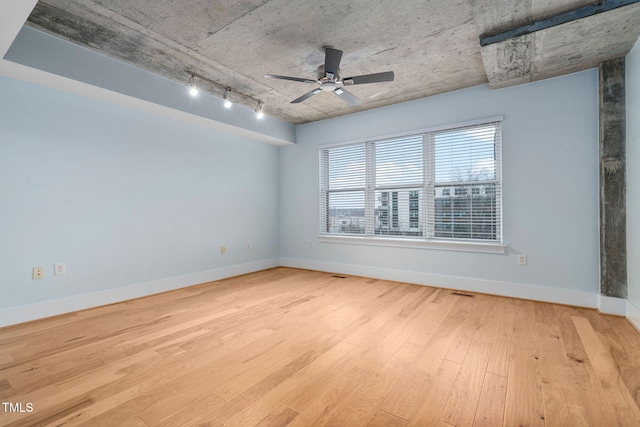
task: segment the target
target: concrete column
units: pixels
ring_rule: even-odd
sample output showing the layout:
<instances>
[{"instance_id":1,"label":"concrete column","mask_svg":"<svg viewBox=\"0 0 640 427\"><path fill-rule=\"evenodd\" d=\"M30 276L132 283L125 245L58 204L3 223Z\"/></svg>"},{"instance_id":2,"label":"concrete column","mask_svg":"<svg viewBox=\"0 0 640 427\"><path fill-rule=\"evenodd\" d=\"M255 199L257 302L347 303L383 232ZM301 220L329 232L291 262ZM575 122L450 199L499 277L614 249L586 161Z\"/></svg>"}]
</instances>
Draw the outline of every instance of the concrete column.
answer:
<instances>
[{"instance_id":1,"label":"concrete column","mask_svg":"<svg viewBox=\"0 0 640 427\"><path fill-rule=\"evenodd\" d=\"M599 95L600 157L600 291L603 296L622 298L627 298L626 220L626 170L625 166L626 124L625 75L625 62L624 57L602 63L599 68Z\"/></svg>"}]
</instances>

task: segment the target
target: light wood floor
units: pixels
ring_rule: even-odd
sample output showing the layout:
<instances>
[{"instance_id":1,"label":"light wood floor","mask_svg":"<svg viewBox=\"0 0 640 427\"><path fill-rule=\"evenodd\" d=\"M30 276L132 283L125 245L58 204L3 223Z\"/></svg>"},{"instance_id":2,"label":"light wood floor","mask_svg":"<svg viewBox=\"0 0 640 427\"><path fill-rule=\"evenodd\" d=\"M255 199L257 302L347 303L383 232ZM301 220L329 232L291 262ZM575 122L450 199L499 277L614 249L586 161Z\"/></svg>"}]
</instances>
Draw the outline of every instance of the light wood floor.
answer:
<instances>
[{"instance_id":1,"label":"light wood floor","mask_svg":"<svg viewBox=\"0 0 640 427\"><path fill-rule=\"evenodd\" d=\"M33 406L33 412L0 412L0 425L13 426L185 426L189 425L232 426L501 426L640 426L640 334L623 318L600 315L596 311L485 295L459 296L447 290L355 277L337 277L330 274L285 268L279 268L140 299L0 329L0 397L3 402Z\"/></svg>"}]
</instances>

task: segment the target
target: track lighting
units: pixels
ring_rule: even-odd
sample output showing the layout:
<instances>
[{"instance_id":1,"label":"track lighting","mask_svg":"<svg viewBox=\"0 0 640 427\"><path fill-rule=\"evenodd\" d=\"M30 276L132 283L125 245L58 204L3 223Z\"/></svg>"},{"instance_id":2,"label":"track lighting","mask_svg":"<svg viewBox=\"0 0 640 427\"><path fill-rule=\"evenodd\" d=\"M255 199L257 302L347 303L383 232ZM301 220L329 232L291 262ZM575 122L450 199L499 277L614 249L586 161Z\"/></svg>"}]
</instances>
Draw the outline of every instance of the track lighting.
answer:
<instances>
[{"instance_id":1,"label":"track lighting","mask_svg":"<svg viewBox=\"0 0 640 427\"><path fill-rule=\"evenodd\" d=\"M264 116L263 108L264 106L262 102L258 102L257 109L256 107L255 113L256 111L256 116L258 119L262 119Z\"/></svg>"},{"instance_id":2,"label":"track lighting","mask_svg":"<svg viewBox=\"0 0 640 427\"><path fill-rule=\"evenodd\" d=\"M219 97L222 92L223 105L226 109L230 109L234 103L242 105L249 108L257 103L255 110L256 115L258 119L264 118L264 106L263 102L249 95L236 90L219 82L215 81L192 70L185 70L189 77L187 85L190 88L189 93L193 96L197 96L199 89L196 84L196 77L202 89L205 93Z\"/></svg>"},{"instance_id":3,"label":"track lighting","mask_svg":"<svg viewBox=\"0 0 640 427\"><path fill-rule=\"evenodd\" d=\"M232 103L229 97L231 89L229 88L228 87L225 91L224 98L223 96L224 102L224 107L228 109L231 108L232 104Z\"/></svg>"}]
</instances>

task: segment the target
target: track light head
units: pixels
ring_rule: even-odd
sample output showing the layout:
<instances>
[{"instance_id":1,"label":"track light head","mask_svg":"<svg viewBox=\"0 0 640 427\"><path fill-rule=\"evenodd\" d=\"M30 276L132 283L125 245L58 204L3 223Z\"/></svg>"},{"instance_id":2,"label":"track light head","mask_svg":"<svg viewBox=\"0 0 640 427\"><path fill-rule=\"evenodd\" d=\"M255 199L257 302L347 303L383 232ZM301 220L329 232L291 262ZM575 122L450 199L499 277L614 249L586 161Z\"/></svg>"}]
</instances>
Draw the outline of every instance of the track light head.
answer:
<instances>
[{"instance_id":1,"label":"track light head","mask_svg":"<svg viewBox=\"0 0 640 427\"><path fill-rule=\"evenodd\" d=\"M230 96L231 89L229 88L228 87L225 91L224 98L223 96L224 102L224 107L228 109L231 108L232 104L232 100L231 102L229 95Z\"/></svg>"},{"instance_id":2,"label":"track light head","mask_svg":"<svg viewBox=\"0 0 640 427\"><path fill-rule=\"evenodd\" d=\"M199 91L195 82L195 77L192 73L187 83L187 85L190 89L189 90L190 95L193 96L197 96L199 92Z\"/></svg>"},{"instance_id":3,"label":"track light head","mask_svg":"<svg viewBox=\"0 0 640 427\"><path fill-rule=\"evenodd\" d=\"M262 119L264 116L264 105L262 102L258 102L257 109L256 107L255 113L256 111L256 116L258 119Z\"/></svg>"}]
</instances>

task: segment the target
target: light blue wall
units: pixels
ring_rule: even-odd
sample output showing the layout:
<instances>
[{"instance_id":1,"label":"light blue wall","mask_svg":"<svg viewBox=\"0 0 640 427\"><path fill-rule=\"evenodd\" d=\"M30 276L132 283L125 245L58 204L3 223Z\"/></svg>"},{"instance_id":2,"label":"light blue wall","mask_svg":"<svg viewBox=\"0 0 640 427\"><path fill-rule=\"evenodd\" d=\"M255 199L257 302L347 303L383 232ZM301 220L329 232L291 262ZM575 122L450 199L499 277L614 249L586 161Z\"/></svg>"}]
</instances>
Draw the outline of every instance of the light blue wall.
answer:
<instances>
[{"instance_id":1,"label":"light blue wall","mask_svg":"<svg viewBox=\"0 0 640 427\"><path fill-rule=\"evenodd\" d=\"M627 165L626 169L627 187L627 233L628 299L640 313L640 178L640 42L636 42L634 47L626 58L626 75L627 129Z\"/></svg>"},{"instance_id":2,"label":"light blue wall","mask_svg":"<svg viewBox=\"0 0 640 427\"><path fill-rule=\"evenodd\" d=\"M398 272L413 272L441 284L447 284L450 277L467 278L478 283L501 282L503 290L527 284L527 289L552 294L562 289L596 294L599 288L598 197L598 134L597 71L592 69L572 75L498 90L481 86L379 109L297 127L297 145L280 148L280 229L281 259L287 264L312 268L320 266L364 273L376 272L388 277ZM317 242L319 226L318 146L476 119L503 114L504 241L508 246L506 255L484 254L436 250L361 246ZM518 266L515 253L527 253L528 265ZM354 270L347 265L363 267Z\"/></svg>"},{"instance_id":3,"label":"light blue wall","mask_svg":"<svg viewBox=\"0 0 640 427\"><path fill-rule=\"evenodd\" d=\"M0 309L79 295L265 260L278 260L277 202L278 186L278 147L136 111L0 76ZM32 266L45 266L45 279L31 280ZM55 262L66 262L67 275L52 276ZM222 256L218 247L227 244L228 253ZM253 250L245 251L245 242L251 242Z\"/></svg>"}]
</instances>

